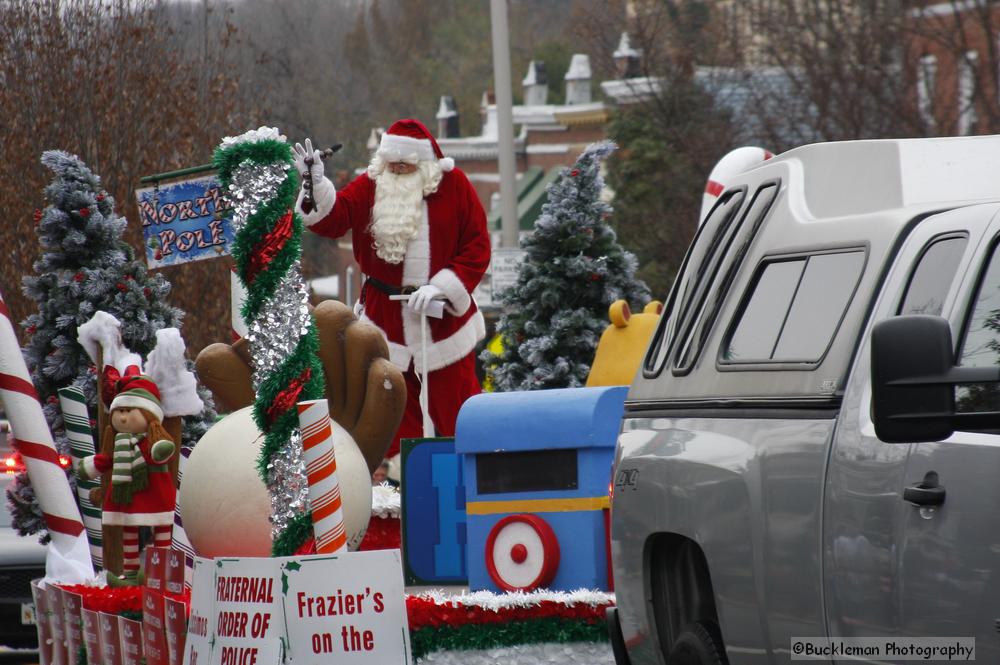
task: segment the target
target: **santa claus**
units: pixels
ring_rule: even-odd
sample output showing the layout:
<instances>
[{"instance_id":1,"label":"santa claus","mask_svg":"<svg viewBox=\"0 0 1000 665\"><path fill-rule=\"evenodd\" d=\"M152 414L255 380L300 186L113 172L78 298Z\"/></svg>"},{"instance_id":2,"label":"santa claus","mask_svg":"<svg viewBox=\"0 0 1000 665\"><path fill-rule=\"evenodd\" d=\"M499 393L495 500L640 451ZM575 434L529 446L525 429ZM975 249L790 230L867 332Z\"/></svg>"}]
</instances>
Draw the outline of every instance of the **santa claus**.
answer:
<instances>
[{"instance_id":1,"label":"santa claus","mask_svg":"<svg viewBox=\"0 0 1000 665\"><path fill-rule=\"evenodd\" d=\"M426 360L429 411L437 436L452 436L461 403L481 390L475 372L474 346L485 336L484 320L471 295L490 263L490 246L485 213L472 185L450 158L445 158L433 136L418 119L397 120L384 134L366 172L338 192L324 173L319 151L314 150L310 140L295 145L295 161L305 184L296 205L310 231L335 239L351 231L355 258L366 277L359 302L359 317L375 324L386 335L391 361L403 371L408 391L405 414L388 456L397 455L401 438L423 436L419 374ZM427 316L429 335L424 348L421 338L421 316L434 311L436 301L443 303L443 317ZM390 300L390 296L409 295L405 300Z\"/></svg>"}]
</instances>

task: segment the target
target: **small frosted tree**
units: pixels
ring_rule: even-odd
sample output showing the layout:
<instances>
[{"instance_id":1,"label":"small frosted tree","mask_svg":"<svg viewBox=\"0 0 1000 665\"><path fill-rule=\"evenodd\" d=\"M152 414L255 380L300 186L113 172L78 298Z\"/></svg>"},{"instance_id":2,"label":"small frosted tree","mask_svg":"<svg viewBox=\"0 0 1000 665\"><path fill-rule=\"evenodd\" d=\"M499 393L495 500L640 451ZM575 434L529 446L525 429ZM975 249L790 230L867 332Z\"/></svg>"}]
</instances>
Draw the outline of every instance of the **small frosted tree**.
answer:
<instances>
[{"instance_id":1,"label":"small frosted tree","mask_svg":"<svg viewBox=\"0 0 1000 665\"><path fill-rule=\"evenodd\" d=\"M180 326L182 312L165 302L171 286L160 274L149 274L143 262L136 259L132 248L121 239L127 222L114 212L114 199L102 188L100 180L78 157L61 151L46 151L40 161L56 175L44 191L49 205L43 210L35 210L36 230L43 253L34 264L35 275L23 277L23 292L37 303L37 310L23 322L28 338L23 353L57 448L61 455L71 456L56 391L70 385L82 389L89 404L96 404L98 372L77 340L77 327L91 318L97 310L107 312L120 320L123 345L144 357L155 347L157 329ZM17 531L22 535L45 532L45 525L27 474L22 472L8 488L8 498ZM183 418L182 445L192 446L216 417L208 391L198 391L207 407L199 416ZM75 483L74 474L68 473L71 483Z\"/></svg>"},{"instance_id":2,"label":"small frosted tree","mask_svg":"<svg viewBox=\"0 0 1000 665\"><path fill-rule=\"evenodd\" d=\"M615 300L624 299L634 306L649 299L648 289L635 275L637 264L635 257L623 249L607 220L612 207L600 198L604 183L600 172L601 162L616 148L613 143L602 141L588 146L571 169L564 169L560 178L547 188L547 199L532 235L523 242L526 257L520 268L516 284L499 295L504 311L498 323L503 349L498 355L486 349L480 358L491 370L495 387L500 391L528 390L582 386L586 381L600 336L608 324L608 308Z\"/></svg>"}]
</instances>

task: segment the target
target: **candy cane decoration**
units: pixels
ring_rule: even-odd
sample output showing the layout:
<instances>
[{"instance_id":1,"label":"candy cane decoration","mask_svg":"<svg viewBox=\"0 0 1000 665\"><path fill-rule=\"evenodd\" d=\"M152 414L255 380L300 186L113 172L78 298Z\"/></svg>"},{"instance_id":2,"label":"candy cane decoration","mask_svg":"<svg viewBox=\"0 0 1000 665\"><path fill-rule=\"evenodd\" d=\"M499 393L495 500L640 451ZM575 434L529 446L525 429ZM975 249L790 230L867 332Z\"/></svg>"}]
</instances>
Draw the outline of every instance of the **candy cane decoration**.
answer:
<instances>
[{"instance_id":1,"label":"candy cane decoration","mask_svg":"<svg viewBox=\"0 0 1000 665\"><path fill-rule=\"evenodd\" d=\"M246 290L240 280L235 268L233 268L230 275L231 297L231 335L234 343L247 335L247 328L241 313L243 305L246 299Z\"/></svg>"},{"instance_id":2,"label":"candy cane decoration","mask_svg":"<svg viewBox=\"0 0 1000 665\"><path fill-rule=\"evenodd\" d=\"M20 349L5 301L0 293L0 396L16 436L14 445L22 457L43 514L44 521L56 547L63 552L70 552L78 540L85 537L85 529L66 474L59 464L59 457ZM87 548L80 548L89 560L79 562L91 568Z\"/></svg>"},{"instance_id":3,"label":"candy cane decoration","mask_svg":"<svg viewBox=\"0 0 1000 665\"><path fill-rule=\"evenodd\" d=\"M77 462L88 456L96 454L94 438L84 393L81 389L72 387L58 389L59 397L66 433L75 467ZM102 566L103 546L101 507L93 505L90 498L91 490L100 486L100 481L77 478L77 493L90 547L92 562L97 567Z\"/></svg>"},{"instance_id":4,"label":"candy cane decoration","mask_svg":"<svg viewBox=\"0 0 1000 665\"><path fill-rule=\"evenodd\" d=\"M188 574L185 575L185 588L190 589L195 553L194 549L184 529L181 514L180 492L178 492L175 508L174 521L174 527L172 533L172 546L176 549L182 551L185 556L185 567ZM181 446L178 452L179 458L177 482L179 487L182 481L185 464L191 453L190 447Z\"/></svg>"},{"instance_id":5,"label":"candy cane decoration","mask_svg":"<svg viewBox=\"0 0 1000 665\"><path fill-rule=\"evenodd\" d=\"M337 553L348 550L334 447L334 443L327 400L321 399L297 403L300 431L302 436L303 456L306 466L309 499L312 513L312 521L317 553Z\"/></svg>"},{"instance_id":6,"label":"candy cane decoration","mask_svg":"<svg viewBox=\"0 0 1000 665\"><path fill-rule=\"evenodd\" d=\"M292 150L276 128L262 127L235 137L226 137L213 156L228 201L232 203L235 238L232 251L238 276L247 293L241 311L253 365L253 381L256 397L253 409L254 420L264 437L257 465L270 494L273 550L276 555L292 554L301 544L297 535L307 533L310 519L303 509L308 489L303 477L302 448L295 403L323 397L324 379L318 356L318 335L308 308L308 295L300 269L302 219L292 210L298 190L298 176L292 167Z\"/></svg>"}]
</instances>

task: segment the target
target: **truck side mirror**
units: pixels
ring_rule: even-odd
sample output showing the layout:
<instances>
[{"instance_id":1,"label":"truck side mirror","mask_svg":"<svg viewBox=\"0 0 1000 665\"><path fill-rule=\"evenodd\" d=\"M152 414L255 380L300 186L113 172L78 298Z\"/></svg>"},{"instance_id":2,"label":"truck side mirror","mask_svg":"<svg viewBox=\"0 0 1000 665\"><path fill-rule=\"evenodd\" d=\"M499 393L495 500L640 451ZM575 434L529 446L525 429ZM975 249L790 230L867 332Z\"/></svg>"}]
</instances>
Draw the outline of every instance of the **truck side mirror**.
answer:
<instances>
[{"instance_id":1,"label":"truck side mirror","mask_svg":"<svg viewBox=\"0 0 1000 665\"><path fill-rule=\"evenodd\" d=\"M947 438L953 433L951 418L954 413L954 387L941 381L953 367L953 350L950 326L947 320L937 316L915 315L889 318L876 324L872 331L871 356L872 388L872 417L878 439L890 443L937 441Z\"/></svg>"},{"instance_id":2,"label":"truck side mirror","mask_svg":"<svg viewBox=\"0 0 1000 665\"><path fill-rule=\"evenodd\" d=\"M888 443L902 443L939 441L949 437L959 424L969 431L994 430L1000 420L1000 413L955 413L955 386L959 384L994 382L1000 381L1000 367L955 367L950 326L945 318L923 315L891 317L873 326L871 349L872 417L878 438Z\"/></svg>"}]
</instances>

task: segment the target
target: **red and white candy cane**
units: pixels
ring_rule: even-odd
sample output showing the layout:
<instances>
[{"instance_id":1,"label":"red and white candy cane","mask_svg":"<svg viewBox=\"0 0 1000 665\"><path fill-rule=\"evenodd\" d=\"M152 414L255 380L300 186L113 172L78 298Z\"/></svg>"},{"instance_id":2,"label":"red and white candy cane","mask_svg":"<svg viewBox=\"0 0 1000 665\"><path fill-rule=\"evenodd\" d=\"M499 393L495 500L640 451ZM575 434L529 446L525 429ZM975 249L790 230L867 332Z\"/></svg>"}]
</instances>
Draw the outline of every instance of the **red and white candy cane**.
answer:
<instances>
[{"instance_id":1,"label":"red and white candy cane","mask_svg":"<svg viewBox=\"0 0 1000 665\"><path fill-rule=\"evenodd\" d=\"M334 448L334 441L330 420L327 399L301 401L297 405L303 449L303 459L305 463L308 482L308 491L317 553L335 553L347 551L347 541Z\"/></svg>"},{"instance_id":2,"label":"red and white candy cane","mask_svg":"<svg viewBox=\"0 0 1000 665\"><path fill-rule=\"evenodd\" d=\"M247 327L246 323L243 319L241 311L247 296L247 291L241 282L236 272L235 268L231 268L230 280L231 290L231 331L232 341L235 342L246 336L247 332Z\"/></svg>"},{"instance_id":3,"label":"red and white candy cane","mask_svg":"<svg viewBox=\"0 0 1000 665\"><path fill-rule=\"evenodd\" d=\"M64 552L69 552L81 535L85 538L84 525L65 473L59 463L59 457L20 349L6 305L0 293L0 396L16 437L14 445L21 455L40 505L47 528L57 547ZM84 549L88 559L85 565L90 566L89 550Z\"/></svg>"}]
</instances>

